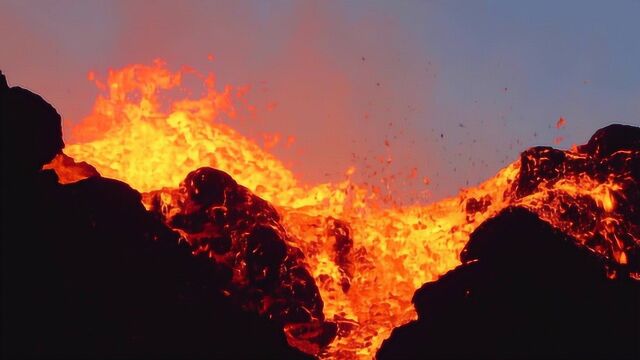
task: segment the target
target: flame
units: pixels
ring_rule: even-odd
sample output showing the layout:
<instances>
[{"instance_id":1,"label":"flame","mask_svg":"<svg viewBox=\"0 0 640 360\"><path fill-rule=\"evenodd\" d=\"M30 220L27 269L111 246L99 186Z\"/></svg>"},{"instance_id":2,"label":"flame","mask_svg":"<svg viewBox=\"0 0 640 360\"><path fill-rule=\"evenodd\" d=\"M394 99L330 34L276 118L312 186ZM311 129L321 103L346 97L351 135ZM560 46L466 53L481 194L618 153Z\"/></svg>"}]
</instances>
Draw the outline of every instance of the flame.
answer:
<instances>
[{"instance_id":1,"label":"flame","mask_svg":"<svg viewBox=\"0 0 640 360\"><path fill-rule=\"evenodd\" d=\"M313 351L324 358L372 358L382 342L394 328L416 318L411 299L415 289L458 265L458 256L472 231L484 221L508 205L525 206L537 212L541 217L585 243L598 234L616 245L611 248L599 248L599 252L623 264L628 260L625 251L630 245L618 237L625 230L637 245L640 229L624 227L615 211L624 186L614 177L599 181L583 173L568 176L556 181L542 181L530 192L522 192L519 182L524 158L505 167L494 177L476 187L462 190L457 196L427 205L388 206L374 188L352 182L351 175L358 170L354 167L346 168L344 181L312 185L300 183L292 172L282 162L252 141L219 120L224 117L233 118L237 115L237 107L246 89L227 86L218 92L213 74L203 75L187 68L173 72L159 59L151 65L131 65L118 70L110 70L105 84L97 80L93 73L89 77L104 92L96 100L92 113L73 129L73 142L65 148L65 153L74 159L92 164L102 176L123 180L141 192L176 188L189 172L199 167L208 166L224 171L256 195L274 205L293 244L305 254L305 265L314 278L324 301L324 318L337 324L338 336L327 348ZM563 216L559 202L587 198L603 211L589 228L577 226ZM201 97L169 100L161 96L171 91L186 91L181 84L185 75L192 75L201 80L204 90ZM56 169L62 182L78 181L79 176L68 177L59 159L49 166ZM340 255L336 248L340 236L352 239L353 244L348 252ZM585 159L586 155L567 151L568 156ZM273 134L266 147L281 136ZM544 160L532 156L529 160L534 162Z\"/></svg>"}]
</instances>

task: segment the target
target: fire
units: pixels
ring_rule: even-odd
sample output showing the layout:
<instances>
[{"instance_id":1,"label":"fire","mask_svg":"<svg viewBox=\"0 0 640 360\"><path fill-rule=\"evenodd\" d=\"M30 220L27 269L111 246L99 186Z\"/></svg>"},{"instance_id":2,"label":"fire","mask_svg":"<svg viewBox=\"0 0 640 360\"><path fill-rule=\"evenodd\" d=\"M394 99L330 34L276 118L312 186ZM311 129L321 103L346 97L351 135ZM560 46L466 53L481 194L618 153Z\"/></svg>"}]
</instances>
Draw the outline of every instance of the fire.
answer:
<instances>
[{"instance_id":1,"label":"fire","mask_svg":"<svg viewBox=\"0 0 640 360\"><path fill-rule=\"evenodd\" d=\"M351 181L355 167L346 168L344 181L312 185L301 183L282 162L252 141L219 120L223 117L234 118L246 88L227 86L218 91L213 74L203 75L187 67L173 73L159 60L150 65L133 65L110 71L105 83L98 81L92 73L89 78L104 92L96 100L92 113L73 129L73 141L64 152L75 160L89 162L102 176L123 180L144 194L145 204L151 210L158 206L173 213L184 210L178 187L188 174L201 167L210 167L224 171L252 193L272 204L278 213L269 217L282 222L276 228L293 248L299 249L305 257L298 260L313 277L324 302L324 320L337 324L337 337L326 348L309 348L299 342L292 324L284 324L291 344L325 358L371 358L392 329L417 317L410 302L415 289L460 264L458 256L472 231L481 223L508 205L524 206L602 255L621 264L627 263L629 249L637 247L640 240L640 228L625 222L619 207L628 186L624 173L597 179L580 166L565 166L556 178L535 172L551 161L553 152L524 152L522 158L504 168L494 177L474 188L463 189L457 196L427 205L391 206L381 200L375 189ZM172 91L186 92L181 83L186 75L200 79L204 89L201 97L170 100L162 96ZM62 182L76 181L89 174L79 174L59 157L48 166L55 168ZM566 164L586 164L593 159L577 149L561 153ZM206 251L193 236L181 230L181 235L195 247L194 253ZM587 211L593 217L589 221L575 222ZM573 217L567 217L566 204L572 204ZM274 134L268 144L281 137Z\"/></svg>"}]
</instances>

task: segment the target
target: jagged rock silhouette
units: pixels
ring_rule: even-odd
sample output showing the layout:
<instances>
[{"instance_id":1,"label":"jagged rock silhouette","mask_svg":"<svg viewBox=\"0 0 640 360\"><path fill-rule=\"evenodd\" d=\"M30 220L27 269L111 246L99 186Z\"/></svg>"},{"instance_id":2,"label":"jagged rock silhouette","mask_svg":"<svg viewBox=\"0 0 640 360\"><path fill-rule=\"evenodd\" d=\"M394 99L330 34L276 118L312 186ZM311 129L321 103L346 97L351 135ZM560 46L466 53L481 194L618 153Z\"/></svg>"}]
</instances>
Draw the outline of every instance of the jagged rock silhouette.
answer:
<instances>
[{"instance_id":1,"label":"jagged rock silhouette","mask_svg":"<svg viewBox=\"0 0 640 360\"><path fill-rule=\"evenodd\" d=\"M59 185L53 170L41 170L42 166L52 160L63 148L60 119L55 109L39 96L21 88L9 88L3 76L0 82L2 137L2 352L4 359L26 358L308 358L288 345L281 328L264 318L241 310L217 291L222 280L209 260L193 256L190 249L176 240L177 235L148 213L141 202L141 195L124 183L96 176L68 185Z\"/></svg>"}]
</instances>

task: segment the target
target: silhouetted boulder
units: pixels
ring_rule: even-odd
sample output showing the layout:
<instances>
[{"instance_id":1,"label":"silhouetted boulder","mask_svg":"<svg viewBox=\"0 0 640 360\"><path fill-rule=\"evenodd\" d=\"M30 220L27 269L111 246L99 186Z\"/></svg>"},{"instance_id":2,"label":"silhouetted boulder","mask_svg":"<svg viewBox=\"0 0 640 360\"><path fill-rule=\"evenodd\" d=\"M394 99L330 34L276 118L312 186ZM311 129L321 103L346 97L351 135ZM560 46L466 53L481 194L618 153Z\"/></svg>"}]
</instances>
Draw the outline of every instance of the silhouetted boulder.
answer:
<instances>
[{"instance_id":1,"label":"silhouetted boulder","mask_svg":"<svg viewBox=\"0 0 640 360\"><path fill-rule=\"evenodd\" d=\"M639 287L637 282L628 278L608 279L602 259L538 218L535 214L521 208L508 208L476 229L461 255L462 265L416 291L413 299L418 315L418 320L395 329L378 352L378 359L417 358L442 359L475 358L607 358L636 358L639 354Z\"/></svg>"},{"instance_id":2,"label":"silhouetted boulder","mask_svg":"<svg viewBox=\"0 0 640 360\"><path fill-rule=\"evenodd\" d=\"M613 124L598 130L591 138L587 144L578 147L578 151L601 157L606 157L617 151L624 150L640 150L640 128L634 126Z\"/></svg>"},{"instance_id":3,"label":"silhouetted boulder","mask_svg":"<svg viewBox=\"0 0 640 360\"><path fill-rule=\"evenodd\" d=\"M304 255L301 250L293 245L299 241L287 233L275 208L269 203L239 184L223 171L203 166L189 173L178 189L164 189L144 194L153 214L164 223L179 231L194 253L208 256L211 263L234 275L221 288L241 307L269 318L284 329L289 343L307 352L316 354L336 336L337 326L325 320L323 310L324 304L314 279L306 265ZM343 253L348 254L347 243Z\"/></svg>"},{"instance_id":4,"label":"silhouetted boulder","mask_svg":"<svg viewBox=\"0 0 640 360\"><path fill-rule=\"evenodd\" d=\"M3 172L2 177L2 353L3 359L42 358L168 358L309 358L290 347L281 328L265 317L245 312L220 292L232 275L205 256L193 256L191 249L142 205L140 194L123 182L101 177L87 168L92 177L71 184L61 185L54 171L39 169L57 154L63 146L60 129L60 118L53 108L36 95L23 89L2 87Z\"/></svg>"},{"instance_id":5,"label":"silhouetted boulder","mask_svg":"<svg viewBox=\"0 0 640 360\"><path fill-rule=\"evenodd\" d=\"M611 125L597 131L586 145L579 146L573 151L566 151L545 147L533 147L521 153L519 173L508 196L521 199L533 194L544 195L537 200L545 205L537 207L536 212L543 218L547 219L564 231L577 236L584 245L613 261L626 264L626 272L640 274L640 245L637 240L640 236L640 128L623 125ZM616 223L615 239L611 236L604 236L602 230L612 218L618 219Z\"/></svg>"},{"instance_id":6,"label":"silhouetted boulder","mask_svg":"<svg viewBox=\"0 0 640 360\"><path fill-rule=\"evenodd\" d=\"M41 169L43 165L52 160L61 150L64 146L62 139L61 118L54 108L39 96L25 89L18 87L8 87L6 80L3 75L0 84L0 117L2 125L2 152L3 170L15 174L15 178L23 174Z\"/></svg>"}]
</instances>

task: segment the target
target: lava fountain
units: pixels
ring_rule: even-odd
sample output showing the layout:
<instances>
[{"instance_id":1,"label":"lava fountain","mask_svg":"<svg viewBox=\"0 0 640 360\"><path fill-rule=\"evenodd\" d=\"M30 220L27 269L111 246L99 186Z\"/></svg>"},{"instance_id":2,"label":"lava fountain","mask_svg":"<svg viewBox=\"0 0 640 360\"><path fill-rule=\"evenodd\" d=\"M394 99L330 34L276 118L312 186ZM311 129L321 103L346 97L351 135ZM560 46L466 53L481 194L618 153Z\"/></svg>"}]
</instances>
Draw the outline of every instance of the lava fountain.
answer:
<instances>
[{"instance_id":1,"label":"lava fountain","mask_svg":"<svg viewBox=\"0 0 640 360\"><path fill-rule=\"evenodd\" d=\"M238 300L239 305L280 322L291 345L322 358L371 358L393 329L417 317L410 301L415 290L426 282L431 281L461 263L458 255L477 226L507 206L516 205L528 208L611 263L625 267L638 280L637 258L640 239L640 225L628 218L638 213L637 187L631 174L640 157L637 151L606 153L587 145L566 151L534 147L479 186L463 189L457 196L426 205L398 206L385 201L375 187L354 182L351 178L356 168L345 169L343 181L311 185L300 182L292 171L273 155L219 120L223 116L234 118L246 88L227 86L218 91L213 74L201 74L188 68L173 72L159 59L151 65L136 64L110 71L104 83L89 75L101 91L89 116L73 129L64 152L75 160L90 163L102 176L122 180L143 194L144 204L192 247L194 255L204 254L231 271L231 285L222 291ZM48 167L55 168L62 182L74 182L93 173L60 154ZM171 100L165 94L182 89L184 76L194 76L203 83L204 95ZM239 247L249 255L260 253L279 258L276 271L268 264L256 269L248 268ZM225 190L209 196L216 199L203 204L197 200L206 190L208 181ZM255 244L255 236L274 239L275 245ZM270 278L277 284L266 285Z\"/></svg>"}]
</instances>

